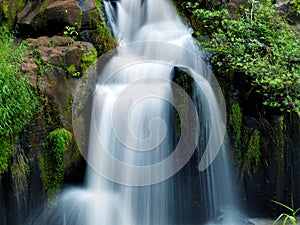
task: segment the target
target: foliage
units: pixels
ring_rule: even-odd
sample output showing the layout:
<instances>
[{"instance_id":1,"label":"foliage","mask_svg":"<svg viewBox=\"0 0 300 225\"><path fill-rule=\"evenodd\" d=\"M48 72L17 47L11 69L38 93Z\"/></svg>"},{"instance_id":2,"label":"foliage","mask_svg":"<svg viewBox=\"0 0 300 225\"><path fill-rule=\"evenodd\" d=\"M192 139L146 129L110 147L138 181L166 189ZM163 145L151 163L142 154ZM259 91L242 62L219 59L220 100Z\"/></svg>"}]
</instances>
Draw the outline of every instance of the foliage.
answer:
<instances>
[{"instance_id":1,"label":"foliage","mask_svg":"<svg viewBox=\"0 0 300 225\"><path fill-rule=\"evenodd\" d=\"M102 15L102 21L100 22L98 22L96 31L93 38L94 40L94 44L99 54L99 55L107 52L110 50L111 50L116 46L115 41L109 29L106 25Z\"/></svg>"},{"instance_id":2,"label":"foliage","mask_svg":"<svg viewBox=\"0 0 300 225\"><path fill-rule=\"evenodd\" d=\"M242 157L241 151L239 149L240 144L241 146L242 128L242 113L238 102L234 102L231 107L231 110L229 120L230 124L232 128L232 132L234 139L234 141L233 148L237 159L241 159Z\"/></svg>"},{"instance_id":3,"label":"foliage","mask_svg":"<svg viewBox=\"0 0 300 225\"><path fill-rule=\"evenodd\" d=\"M28 186L28 175L30 171L28 160L24 153L20 153L15 156L11 167L11 171L14 187L13 185L15 195L18 200L20 201L22 196L24 196L26 193Z\"/></svg>"},{"instance_id":4,"label":"foliage","mask_svg":"<svg viewBox=\"0 0 300 225\"><path fill-rule=\"evenodd\" d=\"M94 49L88 49L88 51L82 55L80 67L81 67L82 71L84 71L90 66L94 65L96 63L97 59L97 51Z\"/></svg>"},{"instance_id":5,"label":"foliage","mask_svg":"<svg viewBox=\"0 0 300 225\"><path fill-rule=\"evenodd\" d=\"M9 27L9 28L13 28L15 24L17 15L17 13L21 11L24 7L26 2L25 1L25 0L12 1L8 0L1 0L0 7L0 26L5 25Z\"/></svg>"},{"instance_id":6,"label":"foliage","mask_svg":"<svg viewBox=\"0 0 300 225\"><path fill-rule=\"evenodd\" d=\"M279 216L278 217L274 222L273 225L277 223L279 220L283 218L283 225L286 225L288 221L289 220L292 224L293 225L297 225L296 216L297 214L300 210L300 208L299 208L295 210L294 208L293 201L292 202L292 207L290 207L280 202L273 200L271 200L275 203L283 207L291 212L292 214L290 215L286 213L283 213Z\"/></svg>"},{"instance_id":7,"label":"foliage","mask_svg":"<svg viewBox=\"0 0 300 225\"><path fill-rule=\"evenodd\" d=\"M260 158L261 154L260 149L260 135L258 130L256 129L254 129L250 135L248 144L246 158L246 165L248 173L249 174L251 174L251 170L255 173L256 173L260 163Z\"/></svg>"},{"instance_id":8,"label":"foliage","mask_svg":"<svg viewBox=\"0 0 300 225\"><path fill-rule=\"evenodd\" d=\"M72 75L74 77L80 77L81 75L81 73L80 72L76 70L75 66L73 64L71 65L67 68L68 73Z\"/></svg>"},{"instance_id":9,"label":"foliage","mask_svg":"<svg viewBox=\"0 0 300 225\"><path fill-rule=\"evenodd\" d=\"M229 121L233 138L233 147L235 158L238 164L241 165L241 174L243 175L245 170L251 177L252 173L256 173L261 161L261 139L259 131L257 129L244 127L242 118L243 116L240 106L238 102L234 102L231 107Z\"/></svg>"},{"instance_id":10,"label":"foliage","mask_svg":"<svg viewBox=\"0 0 300 225\"><path fill-rule=\"evenodd\" d=\"M285 111L294 111L300 115L300 43L296 33L283 17L269 1L260 2L251 0L244 8L240 16L233 20L228 10L224 8L213 10L203 9L199 7L199 3L187 3L186 7L193 13L193 17L202 22L201 27L198 27L197 34L201 43L201 47L212 53L211 58L214 69L221 74L229 74L235 72L241 72L245 74L245 79L249 81L256 92L261 94L265 105ZM201 37L206 34L206 38Z\"/></svg>"},{"instance_id":11,"label":"foliage","mask_svg":"<svg viewBox=\"0 0 300 225\"><path fill-rule=\"evenodd\" d=\"M297 14L300 15L300 0L293 0L293 2L292 0L290 4L295 7L296 11L297 9Z\"/></svg>"},{"instance_id":12,"label":"foliage","mask_svg":"<svg viewBox=\"0 0 300 225\"><path fill-rule=\"evenodd\" d=\"M8 165L8 160L11 152L10 147L10 138L13 134L22 130L30 122L34 115L38 110L38 103L37 99L25 77L20 75L19 65L20 65L27 48L26 43L21 43L16 46L14 37L6 27L0 27L0 87L1 85L0 94L0 159L1 163L0 170L0 174L6 170Z\"/></svg>"},{"instance_id":13,"label":"foliage","mask_svg":"<svg viewBox=\"0 0 300 225\"><path fill-rule=\"evenodd\" d=\"M33 49L35 50L31 53L33 57L34 58L37 65L41 74L46 74L49 68L49 64L45 63L42 58L40 54L37 49Z\"/></svg>"},{"instance_id":14,"label":"foliage","mask_svg":"<svg viewBox=\"0 0 300 225\"><path fill-rule=\"evenodd\" d=\"M7 171L9 164L9 159L12 152L11 150L11 146L8 138L0 138L0 175L6 171Z\"/></svg>"},{"instance_id":15,"label":"foliage","mask_svg":"<svg viewBox=\"0 0 300 225\"><path fill-rule=\"evenodd\" d=\"M62 33L67 37L69 37L73 39L74 40L76 40L78 36L78 31L77 33L76 27L72 26L65 26L65 31Z\"/></svg>"},{"instance_id":16,"label":"foliage","mask_svg":"<svg viewBox=\"0 0 300 225\"><path fill-rule=\"evenodd\" d=\"M99 10L101 10L102 6L101 0L96 0L94 1L95 7Z\"/></svg>"},{"instance_id":17,"label":"foliage","mask_svg":"<svg viewBox=\"0 0 300 225\"><path fill-rule=\"evenodd\" d=\"M64 165L64 152L69 144L72 138L72 133L63 128L61 129L57 129L49 133L46 143L45 142L46 152L42 155L40 155L40 163L42 171L42 177L44 188L47 193L49 204L53 203L53 199L59 191L60 189L63 178L64 170L63 171Z\"/></svg>"}]
</instances>

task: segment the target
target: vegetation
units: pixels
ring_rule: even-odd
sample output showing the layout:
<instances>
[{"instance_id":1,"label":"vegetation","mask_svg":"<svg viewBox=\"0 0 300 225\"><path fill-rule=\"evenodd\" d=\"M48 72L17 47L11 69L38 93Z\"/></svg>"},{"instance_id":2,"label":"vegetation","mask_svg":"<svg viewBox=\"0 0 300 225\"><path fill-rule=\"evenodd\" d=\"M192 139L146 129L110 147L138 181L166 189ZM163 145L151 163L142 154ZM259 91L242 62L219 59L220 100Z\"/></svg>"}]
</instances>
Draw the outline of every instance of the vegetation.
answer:
<instances>
[{"instance_id":1,"label":"vegetation","mask_svg":"<svg viewBox=\"0 0 300 225\"><path fill-rule=\"evenodd\" d=\"M27 48L25 43L21 43L16 46L14 37L10 32L7 27L0 27L0 87L1 85L0 94L0 170L0 174L7 170L8 166L8 161L11 154L10 140L12 136L23 129L31 120L38 110L38 101L31 87L27 81L26 77L21 76L19 66L21 63Z\"/></svg>"},{"instance_id":2,"label":"vegetation","mask_svg":"<svg viewBox=\"0 0 300 225\"><path fill-rule=\"evenodd\" d=\"M45 190L47 194L48 198L48 203L51 204L55 202L55 196L59 191L63 180L64 170L64 153L72 138L72 133L63 128L61 129L57 129L49 133L45 146L46 150L44 154L40 156L40 164L42 171L42 178Z\"/></svg>"},{"instance_id":3,"label":"vegetation","mask_svg":"<svg viewBox=\"0 0 300 225\"><path fill-rule=\"evenodd\" d=\"M18 201L23 200L24 197L26 193L28 186L28 175L30 171L27 156L22 152L18 154L15 154L12 165L11 166L11 172L14 186L13 187L15 195Z\"/></svg>"},{"instance_id":4,"label":"vegetation","mask_svg":"<svg viewBox=\"0 0 300 225\"><path fill-rule=\"evenodd\" d=\"M198 21L202 21L202 24L196 27L196 33L201 43L201 47L212 53L211 60L214 69L220 74L232 74L236 72L243 73L245 77L251 84L252 90L261 95L264 105L284 111L293 111L300 115L300 42L296 32L291 25L288 24L283 16L276 10L276 6L272 4L270 0L262 1L250 0L247 5L240 7L240 14L234 19L226 7L212 8L200 8L201 1L183 3L188 10L192 12L192 17ZM204 39L201 35L205 35Z\"/></svg>"},{"instance_id":5,"label":"vegetation","mask_svg":"<svg viewBox=\"0 0 300 225\"><path fill-rule=\"evenodd\" d=\"M78 37L78 33L76 27L70 26L65 26L65 31L62 33L67 37L69 37L73 39L74 40L76 40Z\"/></svg>"},{"instance_id":6,"label":"vegetation","mask_svg":"<svg viewBox=\"0 0 300 225\"><path fill-rule=\"evenodd\" d=\"M94 40L94 44L99 54L102 54L108 52L108 51L113 49L116 45L115 40L111 34L110 30L109 29L106 25L104 21L104 17L102 15L102 22L98 22L97 26L96 31L93 38Z\"/></svg>"},{"instance_id":7,"label":"vegetation","mask_svg":"<svg viewBox=\"0 0 300 225\"><path fill-rule=\"evenodd\" d=\"M249 128L243 126L242 116L242 112L240 106L238 102L234 102L231 107L229 121L232 135L233 139L233 149L235 158L237 162L240 167L242 177L246 171L250 176L257 171L259 167L261 159L261 139L259 131L257 129Z\"/></svg>"},{"instance_id":8,"label":"vegetation","mask_svg":"<svg viewBox=\"0 0 300 225\"><path fill-rule=\"evenodd\" d=\"M286 225L288 221L289 220L292 224L293 225L297 225L296 216L300 210L300 208L299 208L295 210L294 207L293 200L292 203L292 207L290 207L280 202L273 200L271 200L275 203L283 207L291 212L291 215L286 213L282 213L274 222L273 224L275 224L282 219L283 219L283 225Z\"/></svg>"},{"instance_id":9,"label":"vegetation","mask_svg":"<svg viewBox=\"0 0 300 225\"><path fill-rule=\"evenodd\" d=\"M81 58L81 62L80 66L82 71L86 71L90 66L95 65L95 64L97 60L97 51L94 49L90 49L85 53L83 54Z\"/></svg>"}]
</instances>

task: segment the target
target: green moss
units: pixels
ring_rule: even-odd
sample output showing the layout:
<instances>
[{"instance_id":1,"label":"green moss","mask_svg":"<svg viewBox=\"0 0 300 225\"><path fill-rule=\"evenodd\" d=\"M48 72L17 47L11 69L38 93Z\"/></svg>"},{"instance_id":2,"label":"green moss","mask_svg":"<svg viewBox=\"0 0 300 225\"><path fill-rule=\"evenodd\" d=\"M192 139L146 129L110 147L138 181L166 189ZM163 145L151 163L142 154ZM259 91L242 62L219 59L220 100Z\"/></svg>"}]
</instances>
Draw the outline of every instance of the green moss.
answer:
<instances>
[{"instance_id":1,"label":"green moss","mask_svg":"<svg viewBox=\"0 0 300 225\"><path fill-rule=\"evenodd\" d=\"M88 51L82 55L81 62L80 66L82 71L84 72L88 68L91 66L95 65L95 64L97 60L97 53L96 49L87 49Z\"/></svg>"},{"instance_id":2,"label":"green moss","mask_svg":"<svg viewBox=\"0 0 300 225\"><path fill-rule=\"evenodd\" d=\"M49 71L50 65L50 64L45 63L42 58L40 54L36 48L31 54L33 58L34 58L36 63L39 68L40 75L44 75L45 74Z\"/></svg>"},{"instance_id":3,"label":"green moss","mask_svg":"<svg viewBox=\"0 0 300 225\"><path fill-rule=\"evenodd\" d=\"M95 34L93 35L94 45L96 48L99 55L103 54L111 50L116 47L116 43L115 40L111 34L110 30L108 28L105 23L103 18L101 19L103 20L102 22L98 22Z\"/></svg>"},{"instance_id":4,"label":"green moss","mask_svg":"<svg viewBox=\"0 0 300 225\"><path fill-rule=\"evenodd\" d=\"M233 138L233 149L235 158L241 170L241 172L243 175L246 171L248 175L252 176L253 173L256 173L260 165L261 157L261 137L258 129L244 127L242 119L242 112L240 106L238 102L234 102L231 107L229 121Z\"/></svg>"},{"instance_id":5,"label":"green moss","mask_svg":"<svg viewBox=\"0 0 300 225\"><path fill-rule=\"evenodd\" d=\"M78 16L77 23L77 29L80 30L82 25L82 17L83 13L81 10Z\"/></svg>"},{"instance_id":6,"label":"green moss","mask_svg":"<svg viewBox=\"0 0 300 225\"><path fill-rule=\"evenodd\" d=\"M72 134L68 131L62 128L63 129L57 129L49 133L45 144L46 150L44 154L40 155L39 160L40 158L40 163L42 174L41 174L45 190L47 194L48 198L48 204L52 204L56 203L56 198L61 186L63 180L64 170L64 153L72 138Z\"/></svg>"},{"instance_id":7,"label":"green moss","mask_svg":"<svg viewBox=\"0 0 300 225\"><path fill-rule=\"evenodd\" d=\"M95 7L99 10L101 10L102 6L101 0L96 0L94 1Z\"/></svg>"},{"instance_id":8,"label":"green moss","mask_svg":"<svg viewBox=\"0 0 300 225\"><path fill-rule=\"evenodd\" d=\"M191 96L192 95L191 90L192 92L192 86L193 80L188 73L180 70L177 72L175 72L174 82L184 89L185 93L187 93ZM179 90L175 90L173 91L178 91L177 96L174 100L175 101L176 101L175 105L178 105L178 109L182 114L183 115L188 115L188 110L186 100L184 94L183 96ZM180 137L181 131L181 125L182 121L187 121L187 118L180 118L180 117L177 111L176 112L176 133L178 137Z\"/></svg>"},{"instance_id":9,"label":"green moss","mask_svg":"<svg viewBox=\"0 0 300 225\"><path fill-rule=\"evenodd\" d=\"M28 185L28 176L30 171L29 164L28 160L24 153L21 153L14 156L13 162L11 166L11 171L13 183L13 187L15 195L19 202L25 197L27 191Z\"/></svg>"},{"instance_id":10,"label":"green moss","mask_svg":"<svg viewBox=\"0 0 300 225\"><path fill-rule=\"evenodd\" d=\"M256 173L259 167L260 163L261 152L260 143L260 135L258 130L256 129L254 129L251 133L249 137L248 148L246 156L246 164L248 172L248 174L254 173Z\"/></svg>"},{"instance_id":11,"label":"green moss","mask_svg":"<svg viewBox=\"0 0 300 225\"><path fill-rule=\"evenodd\" d=\"M238 102L234 102L231 107L229 120L232 132L233 138L233 148L235 153L235 157L236 157L238 163L240 163L242 159L241 143L242 135L242 113Z\"/></svg>"},{"instance_id":12,"label":"green moss","mask_svg":"<svg viewBox=\"0 0 300 225\"><path fill-rule=\"evenodd\" d=\"M25 5L25 1L23 0L18 0L17 4L18 8L22 9Z\"/></svg>"}]
</instances>

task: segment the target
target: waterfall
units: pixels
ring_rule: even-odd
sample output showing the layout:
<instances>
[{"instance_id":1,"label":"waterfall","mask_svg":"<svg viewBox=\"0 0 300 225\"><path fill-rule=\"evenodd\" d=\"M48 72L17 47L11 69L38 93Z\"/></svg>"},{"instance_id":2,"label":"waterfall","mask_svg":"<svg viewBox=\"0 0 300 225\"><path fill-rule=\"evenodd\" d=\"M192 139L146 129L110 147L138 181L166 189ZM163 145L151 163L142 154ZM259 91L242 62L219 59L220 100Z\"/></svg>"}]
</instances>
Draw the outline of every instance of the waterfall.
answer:
<instances>
[{"instance_id":1,"label":"waterfall","mask_svg":"<svg viewBox=\"0 0 300 225\"><path fill-rule=\"evenodd\" d=\"M89 119L88 154L83 153L88 163L85 188L72 188L64 191L56 209L47 220L47 224L66 225L179 225L203 224L209 220L216 218L222 206L232 206L234 202L228 156L223 145L225 109L220 102L222 94L208 65L201 59L205 56L198 48L197 44L193 38L191 29L183 24L174 7L168 0L122 0L113 2L103 1L109 24L115 37L120 41L120 47L97 76L93 89ZM188 79L190 87L182 88L176 82L176 78L187 84ZM80 89L74 102L81 102L83 93ZM73 123L80 121L80 117L73 117ZM235 224L230 218L225 225ZM178 115L181 119L178 125ZM78 128L74 125L74 132Z\"/></svg>"}]
</instances>

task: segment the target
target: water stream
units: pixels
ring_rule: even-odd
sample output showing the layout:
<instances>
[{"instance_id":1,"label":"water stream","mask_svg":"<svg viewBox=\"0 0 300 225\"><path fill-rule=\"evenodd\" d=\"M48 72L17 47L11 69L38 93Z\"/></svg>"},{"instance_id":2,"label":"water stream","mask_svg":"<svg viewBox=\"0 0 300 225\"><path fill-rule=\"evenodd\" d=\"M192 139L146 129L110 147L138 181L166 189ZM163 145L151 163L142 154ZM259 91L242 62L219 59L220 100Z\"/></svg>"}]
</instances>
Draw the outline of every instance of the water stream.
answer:
<instances>
[{"instance_id":1,"label":"water stream","mask_svg":"<svg viewBox=\"0 0 300 225\"><path fill-rule=\"evenodd\" d=\"M229 164L230 160L224 146L220 148L219 143L223 142L222 111L218 102L216 93L210 84L213 78L208 66L200 59L203 55L192 36L192 32L181 20L172 4L167 0L122 0L113 2L103 1L109 24L123 49L108 62L95 87L92 104L88 153L87 160L90 166L87 170L85 188L73 188L64 192L54 213L47 219L47 224L80 225L182 225L203 224L210 220L215 220L220 224L237 225L233 216L223 217L229 214L235 201ZM187 109L182 115L193 115L185 121L191 121L190 125L181 123L182 131L178 133L176 114L181 107L174 108L174 103L181 95L177 95L177 86L171 81L183 76L190 77L192 81L184 91L189 93L193 107ZM185 137L186 147L197 145L195 153L184 158L186 154L180 153L181 158L174 159L160 167L161 161L176 153L175 148L180 142L185 129L195 130L199 125L199 134L197 138ZM200 162L206 149L211 150L208 154L212 164L202 172ZM181 169L176 167L179 160L184 162ZM175 170L175 176L170 176L169 171Z\"/></svg>"}]
</instances>

